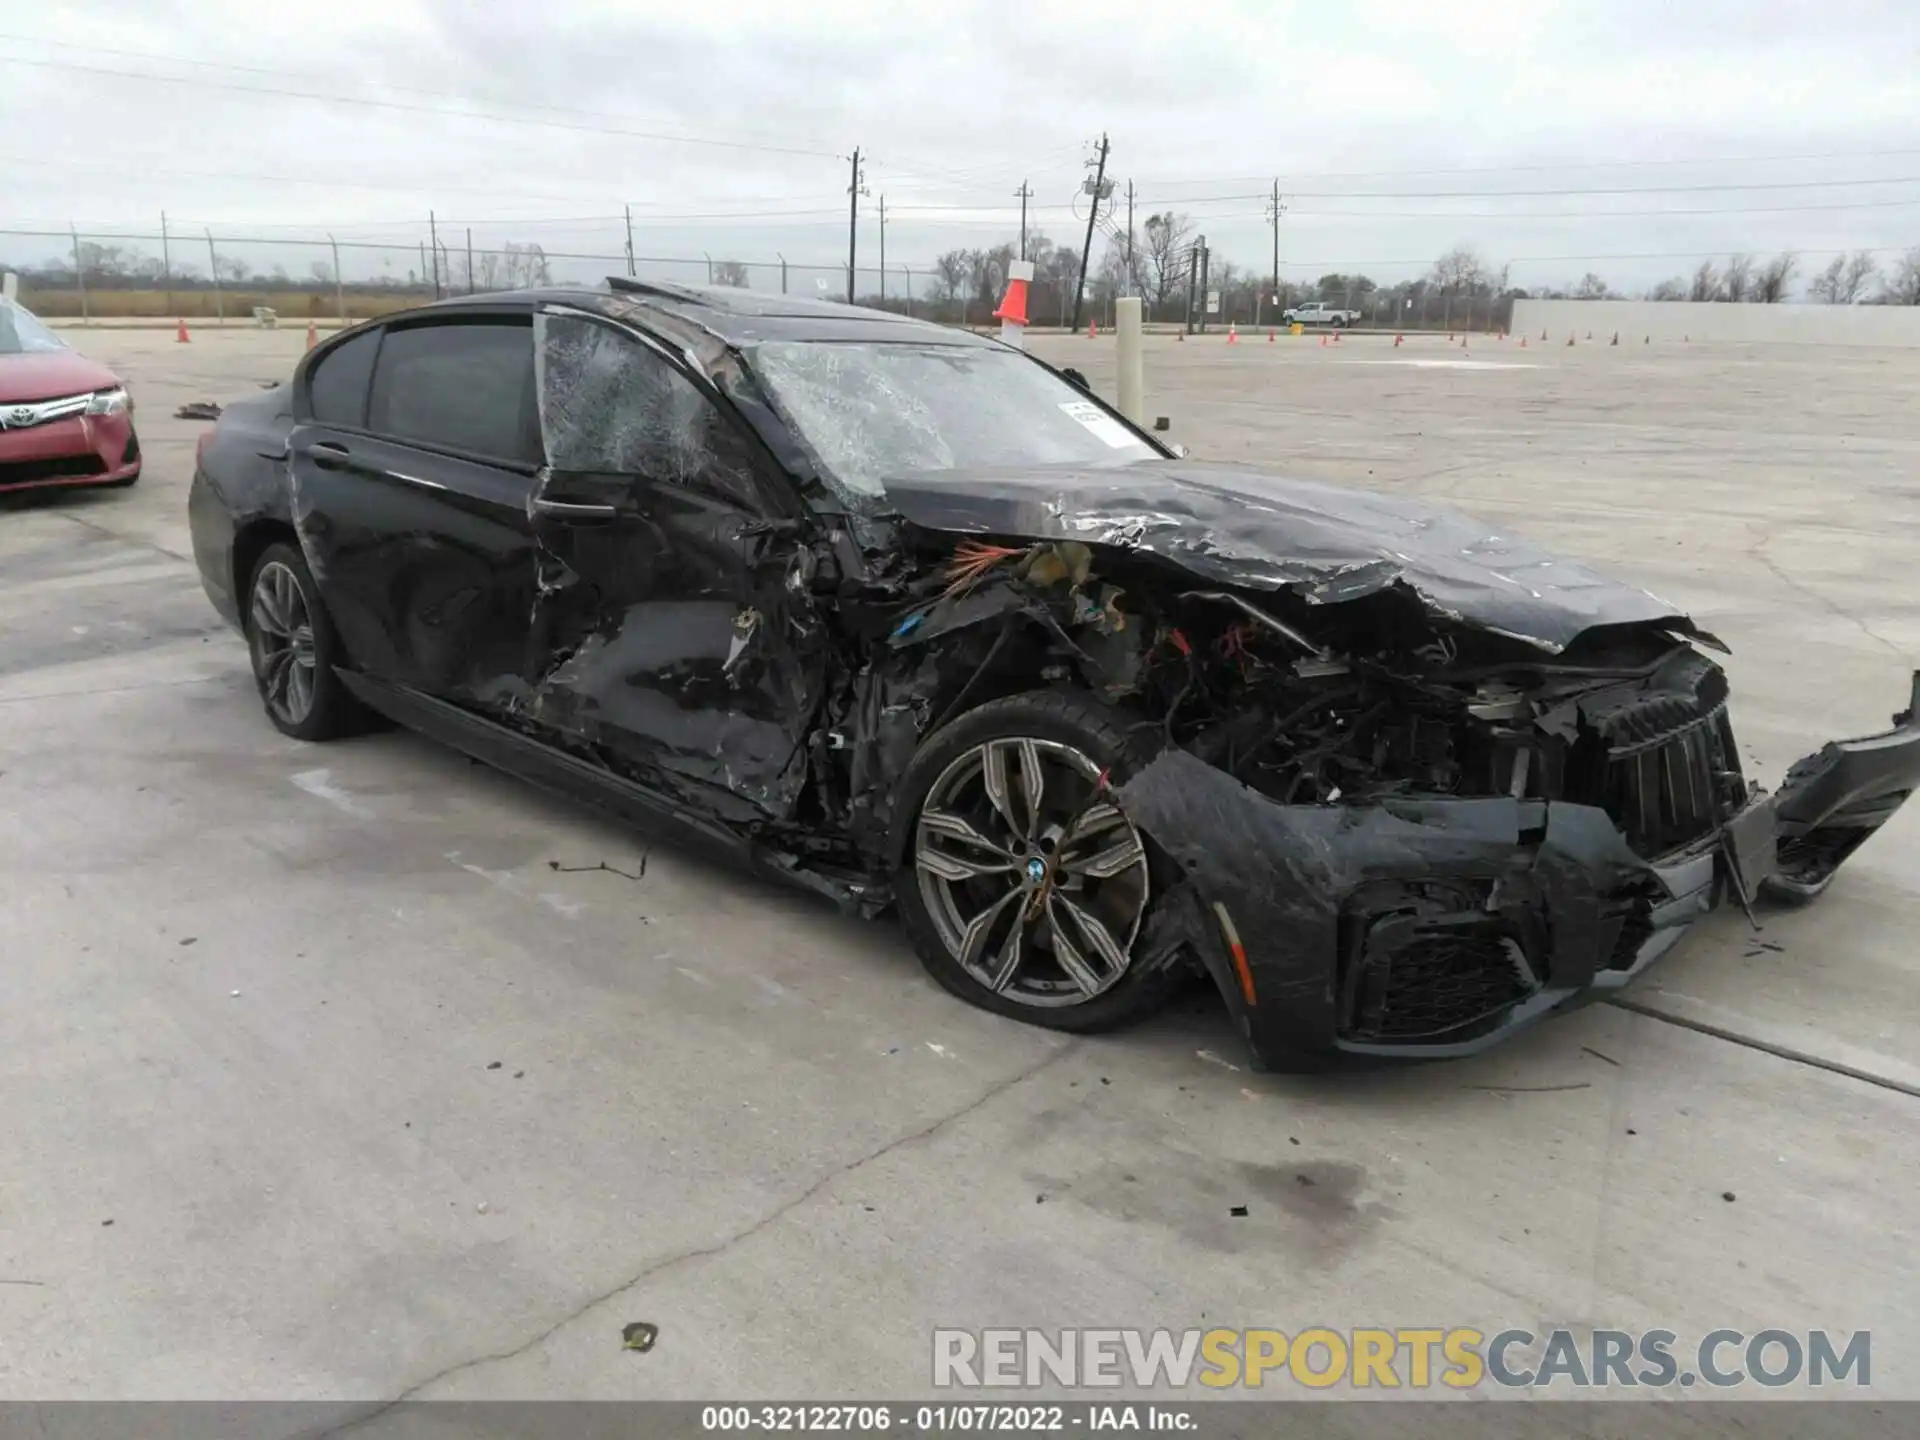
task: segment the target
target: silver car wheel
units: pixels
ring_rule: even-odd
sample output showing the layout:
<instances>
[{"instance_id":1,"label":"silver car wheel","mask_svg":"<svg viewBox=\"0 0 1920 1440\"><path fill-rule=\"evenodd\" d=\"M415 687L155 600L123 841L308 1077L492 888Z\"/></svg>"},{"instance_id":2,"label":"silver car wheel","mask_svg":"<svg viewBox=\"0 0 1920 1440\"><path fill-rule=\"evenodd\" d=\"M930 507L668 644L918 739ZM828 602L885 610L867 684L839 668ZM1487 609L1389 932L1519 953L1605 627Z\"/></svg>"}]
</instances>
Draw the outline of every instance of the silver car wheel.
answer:
<instances>
[{"instance_id":1,"label":"silver car wheel","mask_svg":"<svg viewBox=\"0 0 1920 1440\"><path fill-rule=\"evenodd\" d=\"M305 721L312 708L316 685L316 653L310 605L298 576L288 565L275 561L262 567L255 579L251 601L249 633L255 670L265 703L272 714L286 724L297 726Z\"/></svg>"},{"instance_id":2,"label":"silver car wheel","mask_svg":"<svg viewBox=\"0 0 1920 1440\"><path fill-rule=\"evenodd\" d=\"M1107 992L1125 976L1149 896L1149 862L1139 833L1102 788L1102 768L1073 746L1038 738L1011 737L986 742L965 752L945 768L928 793L916 823L913 858L921 896L943 944L953 959L979 984L1011 1001L1040 1008L1079 1005Z\"/></svg>"}]
</instances>

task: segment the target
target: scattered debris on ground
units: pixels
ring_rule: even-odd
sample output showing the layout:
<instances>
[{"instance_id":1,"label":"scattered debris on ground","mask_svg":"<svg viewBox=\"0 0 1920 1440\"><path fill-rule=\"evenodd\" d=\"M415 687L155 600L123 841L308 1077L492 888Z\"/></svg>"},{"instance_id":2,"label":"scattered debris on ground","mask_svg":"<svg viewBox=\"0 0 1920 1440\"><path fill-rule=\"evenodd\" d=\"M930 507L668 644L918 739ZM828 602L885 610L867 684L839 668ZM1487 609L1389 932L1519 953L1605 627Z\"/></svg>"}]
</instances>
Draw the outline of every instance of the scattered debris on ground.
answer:
<instances>
[{"instance_id":1,"label":"scattered debris on ground","mask_svg":"<svg viewBox=\"0 0 1920 1440\"><path fill-rule=\"evenodd\" d=\"M623 1349L644 1353L652 1349L658 1337L658 1327L648 1322L631 1322L622 1328Z\"/></svg>"},{"instance_id":2,"label":"scattered debris on ground","mask_svg":"<svg viewBox=\"0 0 1920 1440\"><path fill-rule=\"evenodd\" d=\"M177 419L217 421L222 413L222 408L219 404L209 401L193 401L182 405L174 412Z\"/></svg>"}]
</instances>

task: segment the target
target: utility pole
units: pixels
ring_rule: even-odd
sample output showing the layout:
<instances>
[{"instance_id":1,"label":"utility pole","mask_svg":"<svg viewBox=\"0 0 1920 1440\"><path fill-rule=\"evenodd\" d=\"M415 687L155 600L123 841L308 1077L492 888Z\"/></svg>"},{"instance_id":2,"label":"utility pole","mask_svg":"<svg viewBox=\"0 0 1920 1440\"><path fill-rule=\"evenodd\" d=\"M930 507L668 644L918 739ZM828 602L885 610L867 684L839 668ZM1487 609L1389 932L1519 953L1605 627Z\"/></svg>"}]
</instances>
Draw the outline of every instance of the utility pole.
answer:
<instances>
[{"instance_id":1,"label":"utility pole","mask_svg":"<svg viewBox=\"0 0 1920 1440\"><path fill-rule=\"evenodd\" d=\"M631 207L629 203L624 207L626 236L626 255L629 277L634 277L636 273L631 218Z\"/></svg>"},{"instance_id":2,"label":"utility pole","mask_svg":"<svg viewBox=\"0 0 1920 1440\"><path fill-rule=\"evenodd\" d=\"M224 326L224 304L220 288L219 261L209 227L205 231L209 251L210 273L212 277L218 322Z\"/></svg>"},{"instance_id":3,"label":"utility pole","mask_svg":"<svg viewBox=\"0 0 1920 1440\"><path fill-rule=\"evenodd\" d=\"M1023 179L1021 187L1014 193L1021 203L1021 211L1018 258L1024 261L1028 258L1027 249L1027 216L1028 202L1033 194L1027 181Z\"/></svg>"},{"instance_id":4,"label":"utility pole","mask_svg":"<svg viewBox=\"0 0 1920 1440\"><path fill-rule=\"evenodd\" d=\"M77 227L70 222L70 233L72 238L76 280L82 312L83 324L91 324L85 282L85 268L83 260L83 254L77 232Z\"/></svg>"},{"instance_id":5,"label":"utility pole","mask_svg":"<svg viewBox=\"0 0 1920 1440\"><path fill-rule=\"evenodd\" d=\"M475 294L475 276L473 264L473 255L471 230L469 226L466 230L466 256L468 291L469 295Z\"/></svg>"},{"instance_id":6,"label":"utility pole","mask_svg":"<svg viewBox=\"0 0 1920 1440\"><path fill-rule=\"evenodd\" d=\"M1199 255L1200 277L1201 309L1199 327L1202 334L1206 332L1208 316L1211 308L1210 275L1210 251L1205 238L1202 234L1197 241Z\"/></svg>"},{"instance_id":7,"label":"utility pole","mask_svg":"<svg viewBox=\"0 0 1920 1440\"><path fill-rule=\"evenodd\" d=\"M849 252L847 270L847 304L855 303L858 199L865 193L860 150L856 146L851 157L851 175L849 189Z\"/></svg>"},{"instance_id":8,"label":"utility pole","mask_svg":"<svg viewBox=\"0 0 1920 1440\"><path fill-rule=\"evenodd\" d=\"M163 254L163 271L167 293L166 309L174 309L171 285L171 274L169 240L166 214L163 210L160 217Z\"/></svg>"},{"instance_id":9,"label":"utility pole","mask_svg":"<svg viewBox=\"0 0 1920 1440\"><path fill-rule=\"evenodd\" d=\"M883 191L879 197L878 207L879 229L879 247L880 297L883 308L886 296L885 282L886 276L886 252L885 248L886 226L886 197Z\"/></svg>"},{"instance_id":10,"label":"utility pole","mask_svg":"<svg viewBox=\"0 0 1920 1440\"><path fill-rule=\"evenodd\" d=\"M436 301L442 298L440 270L440 247L437 238L437 224L434 213L430 209L430 242L433 260L433 286Z\"/></svg>"},{"instance_id":11,"label":"utility pole","mask_svg":"<svg viewBox=\"0 0 1920 1440\"><path fill-rule=\"evenodd\" d=\"M1077 332L1090 261L1091 246L1099 202L1111 189L1106 185L1104 173L1110 145L1104 131L1099 142L1095 176L1082 186L1090 196L1091 201L1083 250L1083 256L1074 297L1070 329Z\"/></svg>"},{"instance_id":12,"label":"utility pole","mask_svg":"<svg viewBox=\"0 0 1920 1440\"><path fill-rule=\"evenodd\" d=\"M1135 247L1134 219L1135 185L1130 179L1127 188L1127 224L1126 235L1127 295L1135 294Z\"/></svg>"},{"instance_id":13,"label":"utility pole","mask_svg":"<svg viewBox=\"0 0 1920 1440\"><path fill-rule=\"evenodd\" d=\"M1273 249L1272 290L1273 302L1276 308L1276 319L1278 314L1280 293L1279 266L1279 223L1286 207L1281 203L1277 177L1274 181L1268 215L1272 225ZM1259 321L1256 311L1256 327Z\"/></svg>"}]
</instances>

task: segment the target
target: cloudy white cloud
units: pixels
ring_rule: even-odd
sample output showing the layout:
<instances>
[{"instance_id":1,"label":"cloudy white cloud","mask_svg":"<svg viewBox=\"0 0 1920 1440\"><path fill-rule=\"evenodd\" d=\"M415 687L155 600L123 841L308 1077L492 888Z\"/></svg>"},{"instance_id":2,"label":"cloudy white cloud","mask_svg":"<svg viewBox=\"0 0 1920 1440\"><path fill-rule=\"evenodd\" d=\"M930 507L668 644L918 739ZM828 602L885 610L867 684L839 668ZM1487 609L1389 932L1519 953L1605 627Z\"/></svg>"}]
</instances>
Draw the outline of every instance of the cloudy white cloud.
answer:
<instances>
[{"instance_id":1,"label":"cloudy white cloud","mask_svg":"<svg viewBox=\"0 0 1920 1440\"><path fill-rule=\"evenodd\" d=\"M1192 212L1219 254L1264 267L1272 247L1260 197L1277 176L1290 208L1281 226L1282 267L1294 278L1336 268L1402 274L1457 242L1514 263L1516 279L1561 280L1589 269L1641 284L1706 251L1901 247L1920 242L1920 6L1905 0L1813 5L1786 0L1451 4L1364 0L1342 5L1221 0L1208 7L983 0L922 4L709 0L703 4L346 0L266 6L229 0L71 0L0 21L0 228L154 228L163 209L178 228L390 239L400 260L419 243L428 209L480 243L536 238L552 250L617 253L630 203L641 253L833 262L845 254L846 154L857 144L870 158L862 256L876 249L875 201L887 194L889 261L924 264L937 250L1010 234L1021 180L1035 189L1035 222L1059 239L1078 230L1087 142L1108 132L1115 178L1135 183L1139 208Z\"/></svg>"}]
</instances>

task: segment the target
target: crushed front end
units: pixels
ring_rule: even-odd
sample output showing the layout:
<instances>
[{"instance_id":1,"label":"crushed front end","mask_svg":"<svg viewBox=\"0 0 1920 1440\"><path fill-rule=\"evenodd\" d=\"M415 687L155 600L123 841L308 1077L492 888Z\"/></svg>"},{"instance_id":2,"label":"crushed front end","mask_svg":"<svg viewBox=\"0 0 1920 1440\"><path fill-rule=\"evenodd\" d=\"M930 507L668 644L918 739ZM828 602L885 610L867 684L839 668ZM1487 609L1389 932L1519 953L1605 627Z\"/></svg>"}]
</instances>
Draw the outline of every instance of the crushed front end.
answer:
<instances>
[{"instance_id":1,"label":"crushed front end","mask_svg":"<svg viewBox=\"0 0 1920 1440\"><path fill-rule=\"evenodd\" d=\"M1617 989L1673 946L1693 922L1724 902L1749 906L1763 894L1796 901L1824 889L1836 868L1920 786L1920 674L1910 706L1883 735L1833 743L1793 768L1780 792L1768 796L1740 775L1719 667L1683 645L1635 678L1548 682L1529 694L1475 688L1457 737L1493 747L1511 774L1506 794L1422 793L1406 788L1299 803L1300 795L1231 774L1188 749L1169 749L1120 790L1119 802L1176 862L1190 895L1162 915L1213 972L1258 1061L1277 1069L1352 1057L1435 1057L1472 1053L1535 1021Z\"/></svg>"}]
</instances>

